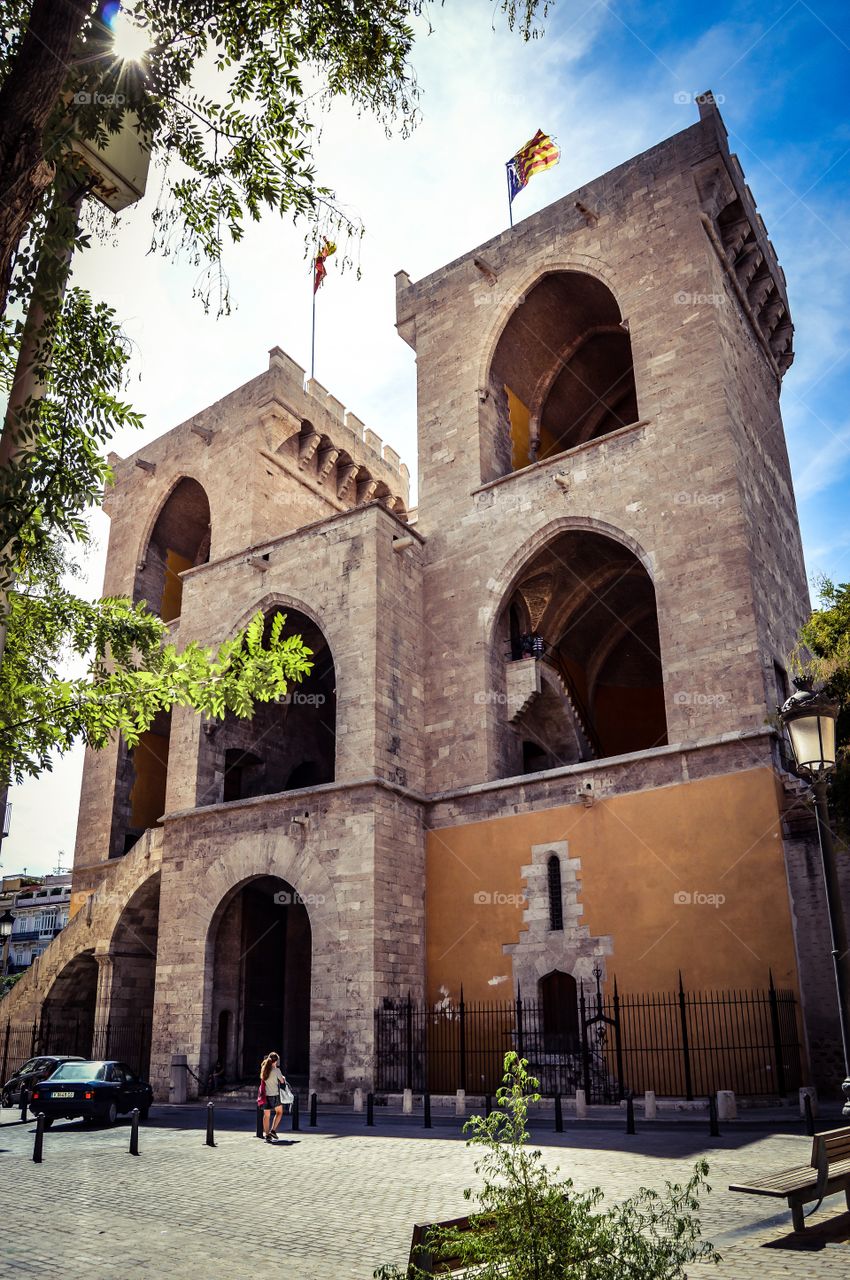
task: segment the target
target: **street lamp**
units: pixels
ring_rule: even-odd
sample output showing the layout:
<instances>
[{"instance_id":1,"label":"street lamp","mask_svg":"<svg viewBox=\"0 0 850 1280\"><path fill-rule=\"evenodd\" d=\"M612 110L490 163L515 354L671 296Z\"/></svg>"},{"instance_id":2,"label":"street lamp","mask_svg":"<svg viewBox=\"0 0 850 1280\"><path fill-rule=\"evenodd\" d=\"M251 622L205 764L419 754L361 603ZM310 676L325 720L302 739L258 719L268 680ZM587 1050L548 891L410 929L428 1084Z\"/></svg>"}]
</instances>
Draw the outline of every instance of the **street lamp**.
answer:
<instances>
[{"instance_id":1,"label":"street lamp","mask_svg":"<svg viewBox=\"0 0 850 1280\"><path fill-rule=\"evenodd\" d=\"M14 916L9 908L0 917L0 947L2 947L2 976L5 977L7 972L8 966L9 942L12 933L14 921Z\"/></svg>"},{"instance_id":2,"label":"street lamp","mask_svg":"<svg viewBox=\"0 0 850 1280\"><path fill-rule=\"evenodd\" d=\"M812 788L830 928L831 949L837 994L845 1076L842 1086L844 1097L843 1115L850 1116L850 984L847 977L848 944L828 811L827 780L836 763L836 722L839 704L820 691L815 693L808 679L796 679L794 683L797 691L783 704L779 714L788 735L798 774L810 782Z\"/></svg>"}]
</instances>

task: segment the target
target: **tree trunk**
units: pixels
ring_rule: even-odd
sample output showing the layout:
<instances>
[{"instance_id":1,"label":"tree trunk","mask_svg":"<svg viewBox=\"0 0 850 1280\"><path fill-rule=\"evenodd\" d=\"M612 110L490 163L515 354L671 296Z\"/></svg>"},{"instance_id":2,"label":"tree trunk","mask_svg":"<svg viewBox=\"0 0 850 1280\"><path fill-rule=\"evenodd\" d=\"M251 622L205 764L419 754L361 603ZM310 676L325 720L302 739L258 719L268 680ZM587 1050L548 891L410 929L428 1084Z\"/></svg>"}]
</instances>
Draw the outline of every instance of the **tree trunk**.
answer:
<instances>
[{"instance_id":1,"label":"tree trunk","mask_svg":"<svg viewBox=\"0 0 850 1280\"><path fill-rule=\"evenodd\" d=\"M11 68L0 90L0 315L5 311L15 252L44 192L53 180L54 165L50 156L44 154L43 134L69 73L71 54L86 19L98 7L90 0L34 0L26 33Z\"/></svg>"}]
</instances>

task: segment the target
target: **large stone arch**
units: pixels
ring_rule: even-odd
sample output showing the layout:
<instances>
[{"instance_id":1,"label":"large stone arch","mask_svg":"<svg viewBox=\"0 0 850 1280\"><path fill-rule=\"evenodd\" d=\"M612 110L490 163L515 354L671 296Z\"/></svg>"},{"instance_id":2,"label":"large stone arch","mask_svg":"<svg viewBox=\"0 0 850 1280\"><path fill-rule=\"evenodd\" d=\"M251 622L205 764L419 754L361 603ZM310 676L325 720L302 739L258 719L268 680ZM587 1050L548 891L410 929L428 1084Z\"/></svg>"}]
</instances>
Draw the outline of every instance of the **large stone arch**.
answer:
<instances>
[{"instance_id":1,"label":"large stone arch","mask_svg":"<svg viewBox=\"0 0 850 1280\"><path fill-rule=\"evenodd\" d=\"M621 279L614 267L598 258L576 253L573 257L548 260L534 265L521 275L517 273L511 280L505 272L500 287L500 300L494 309L494 315L482 338L478 369L478 387L486 388L494 354L502 333L512 314L522 305L528 295L545 276L554 273L581 273L594 277L607 287L617 301L622 315L628 317L632 293L629 284Z\"/></svg>"},{"instance_id":2,"label":"large stone arch","mask_svg":"<svg viewBox=\"0 0 850 1280\"><path fill-rule=\"evenodd\" d=\"M527 565L562 533L572 530L585 530L595 532L620 543L634 555L646 571L656 589L660 579L656 568L654 552L649 552L628 532L607 522L590 516L571 515L554 519L541 526L520 545L502 567L497 576L491 577L487 584L492 603L481 610L485 628L485 642L488 648L492 646L494 629L504 601L516 584Z\"/></svg>"},{"instance_id":3,"label":"large stone arch","mask_svg":"<svg viewBox=\"0 0 850 1280\"><path fill-rule=\"evenodd\" d=\"M133 590L135 600L140 589L140 578L157 524L165 509L183 484L188 482L204 492L210 515L210 533L211 531L212 509L206 486L196 475L192 475L187 471L181 471L178 475L170 476L166 483L157 485L157 491L151 503L150 511L138 545ZM156 612L156 602L148 601L148 605ZM206 551L208 560L211 546L211 537L210 546Z\"/></svg>"},{"instance_id":4,"label":"large stone arch","mask_svg":"<svg viewBox=\"0 0 850 1280\"><path fill-rule=\"evenodd\" d=\"M501 309L499 333L489 333L485 342L487 361L480 382L480 437L482 481L486 482L631 425L640 419L630 331L616 294L597 267L565 266L549 262L534 272L520 294L513 290L506 309Z\"/></svg>"},{"instance_id":5,"label":"large stone arch","mask_svg":"<svg viewBox=\"0 0 850 1280\"><path fill-rule=\"evenodd\" d=\"M275 794L326 784L335 781L337 765L337 671L328 633L314 609L283 593L269 593L234 623L231 634L237 634L257 612L264 612L267 627L278 613L286 614L285 634L300 634L313 653L313 670L301 683L293 683L283 701L259 704L252 719L241 719L229 711L221 721L208 721L199 740L195 803L198 807Z\"/></svg>"},{"instance_id":6,"label":"large stone arch","mask_svg":"<svg viewBox=\"0 0 850 1280\"><path fill-rule=\"evenodd\" d=\"M493 688L504 686L506 714L497 716L494 776L528 774L667 744L667 727L655 584L644 563L646 556L632 539L596 520L567 518L548 525L525 544L502 572L501 582L490 584L498 603L486 620ZM517 637L518 601L530 621L530 632Z\"/></svg>"},{"instance_id":7,"label":"large stone arch","mask_svg":"<svg viewBox=\"0 0 850 1280\"><path fill-rule=\"evenodd\" d=\"M252 882L270 877L289 885L308 908L312 948L309 1049L311 1086L324 1096L339 1096L340 1090L362 1082L367 1066L363 1027L373 1024L372 986L347 975L349 961L353 974L366 972L365 960L353 956L356 931L361 929L356 946L371 935L371 914L361 909L354 922L349 904L350 883L332 877L333 862L307 850L309 838L303 827L281 816L280 822L236 822L223 835L211 813L207 863L189 884L177 875L170 877L161 928L152 1074L161 1095L167 1087L172 1051L185 1051L193 1068L203 1080L217 1054L217 1027L214 1023L215 932L234 896ZM169 825L169 841L181 846L177 828L186 819L176 818ZM193 848L203 848L205 837L193 822L191 840ZM270 810L257 808L257 814L269 818ZM180 951L176 962L171 949Z\"/></svg>"}]
</instances>

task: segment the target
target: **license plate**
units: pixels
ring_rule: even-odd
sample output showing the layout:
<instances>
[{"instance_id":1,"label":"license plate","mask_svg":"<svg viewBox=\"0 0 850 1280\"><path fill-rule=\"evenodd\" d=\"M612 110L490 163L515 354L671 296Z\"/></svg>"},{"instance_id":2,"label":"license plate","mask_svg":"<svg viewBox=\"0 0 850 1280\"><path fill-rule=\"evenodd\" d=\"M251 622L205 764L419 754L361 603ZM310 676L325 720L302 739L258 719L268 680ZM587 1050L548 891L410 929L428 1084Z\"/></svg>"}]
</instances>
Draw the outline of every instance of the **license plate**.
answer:
<instances>
[{"instance_id":1,"label":"license plate","mask_svg":"<svg viewBox=\"0 0 850 1280\"><path fill-rule=\"evenodd\" d=\"M72 1098L75 1096L73 1091L57 1091L49 1095L55 1098Z\"/></svg>"}]
</instances>

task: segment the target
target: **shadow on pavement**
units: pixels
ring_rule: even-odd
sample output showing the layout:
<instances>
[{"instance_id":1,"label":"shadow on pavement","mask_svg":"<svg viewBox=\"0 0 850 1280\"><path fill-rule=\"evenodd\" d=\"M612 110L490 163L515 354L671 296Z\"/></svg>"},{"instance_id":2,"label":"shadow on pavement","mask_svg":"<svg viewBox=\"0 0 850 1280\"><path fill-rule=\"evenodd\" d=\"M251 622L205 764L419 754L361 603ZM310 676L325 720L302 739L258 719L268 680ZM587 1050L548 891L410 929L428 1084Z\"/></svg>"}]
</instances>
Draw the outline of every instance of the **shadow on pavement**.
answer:
<instances>
[{"instance_id":1,"label":"shadow on pavement","mask_svg":"<svg viewBox=\"0 0 850 1280\"><path fill-rule=\"evenodd\" d=\"M817 1252L829 1245L850 1243L850 1212L842 1212L825 1221L819 1223L811 1219L807 1220L805 1231L801 1233L789 1232L778 1239L763 1243L763 1248L796 1252ZM828 1202L824 1209L828 1209Z\"/></svg>"}]
</instances>

